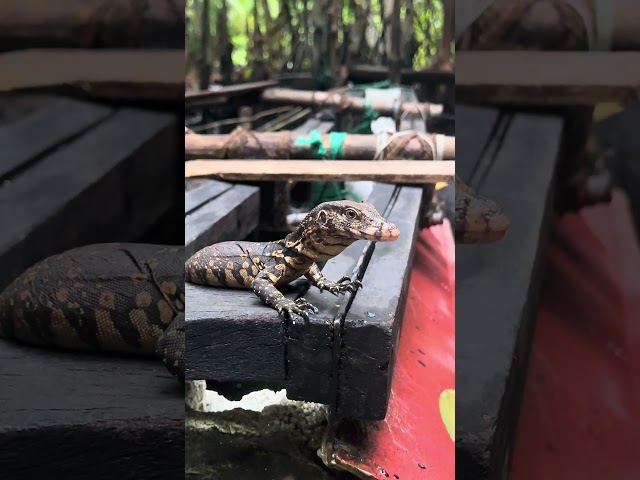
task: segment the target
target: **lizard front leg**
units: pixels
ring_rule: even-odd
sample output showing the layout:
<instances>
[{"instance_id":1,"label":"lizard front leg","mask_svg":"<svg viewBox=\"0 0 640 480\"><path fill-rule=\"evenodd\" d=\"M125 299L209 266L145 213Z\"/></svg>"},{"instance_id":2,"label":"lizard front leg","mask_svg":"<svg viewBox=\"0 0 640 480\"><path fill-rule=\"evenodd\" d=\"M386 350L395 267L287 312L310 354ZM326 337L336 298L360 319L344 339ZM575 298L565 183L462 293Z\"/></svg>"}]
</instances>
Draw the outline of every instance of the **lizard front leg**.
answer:
<instances>
[{"instance_id":1,"label":"lizard front leg","mask_svg":"<svg viewBox=\"0 0 640 480\"><path fill-rule=\"evenodd\" d=\"M322 274L316 263L313 263L305 275L305 277L311 281L311 283L321 290L321 291L326 290L335 295L344 292L353 292L362 287L362 283L358 280L352 281L350 277L346 276L336 282L326 279Z\"/></svg>"},{"instance_id":2,"label":"lizard front leg","mask_svg":"<svg viewBox=\"0 0 640 480\"><path fill-rule=\"evenodd\" d=\"M315 307L304 298L300 298L294 301L285 297L276 287L275 285L282 276L284 271L285 265L278 265L261 270L252 283L252 289L263 303L272 307L280 314L285 314L290 319L294 318L291 315L296 314L308 321L309 319L307 309L317 314L317 308Z\"/></svg>"}]
</instances>

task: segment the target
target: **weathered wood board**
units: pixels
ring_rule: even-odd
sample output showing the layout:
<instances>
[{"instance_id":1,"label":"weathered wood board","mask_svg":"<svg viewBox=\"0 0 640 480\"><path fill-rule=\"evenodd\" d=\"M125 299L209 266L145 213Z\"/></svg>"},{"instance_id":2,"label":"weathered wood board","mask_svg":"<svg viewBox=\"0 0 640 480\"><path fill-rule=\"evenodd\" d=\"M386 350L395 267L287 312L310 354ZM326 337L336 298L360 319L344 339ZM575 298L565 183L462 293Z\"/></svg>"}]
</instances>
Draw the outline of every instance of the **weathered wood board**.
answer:
<instances>
[{"instance_id":1,"label":"weathered wood board","mask_svg":"<svg viewBox=\"0 0 640 480\"><path fill-rule=\"evenodd\" d=\"M107 106L56 97L1 95L0 140L4 149L0 177L0 289L34 263L53 254L85 244L118 241L136 241L178 202L175 173L183 159L175 157L181 136L179 120L174 115L116 106ZM48 475L71 479L94 478L175 478L183 474L184 393L177 381L168 373L160 361L63 352L27 346L0 339L0 461L2 478L41 478Z\"/></svg>"},{"instance_id":2,"label":"weathered wood board","mask_svg":"<svg viewBox=\"0 0 640 480\"><path fill-rule=\"evenodd\" d=\"M6 180L0 187L0 289L38 260L73 247L96 242L125 241L138 238L177 202L173 179L179 159L172 158L177 150L176 119L173 115L136 109L107 107L88 103L45 97L41 103L35 95L23 101L31 109L0 126L0 137L3 141L3 158L0 179ZM20 101L20 97L3 97L5 102Z\"/></svg>"},{"instance_id":3,"label":"weathered wood board","mask_svg":"<svg viewBox=\"0 0 640 480\"><path fill-rule=\"evenodd\" d=\"M601 102L637 102L640 79L640 52L594 52L508 51L461 51L456 53L456 95L458 102L477 103L492 105L502 104L547 106L552 105L594 105Z\"/></svg>"},{"instance_id":4,"label":"weathered wood board","mask_svg":"<svg viewBox=\"0 0 640 480\"><path fill-rule=\"evenodd\" d=\"M184 393L177 381L168 374L161 362L60 352L12 344L0 339L0 403L3 407L0 413L0 462L3 479L38 478L48 475L77 480L89 478L103 480L114 478L131 479L150 478L167 479L180 478L184 473Z\"/></svg>"},{"instance_id":5,"label":"weathered wood board","mask_svg":"<svg viewBox=\"0 0 640 480\"><path fill-rule=\"evenodd\" d=\"M559 117L522 113L516 113L484 184L477 191L497 201L512 221L511 227L504 239L490 245L460 245L456 247L456 471L463 478L506 478L513 444L532 333L541 262L540 255L547 238L563 122ZM490 136L493 123L499 115L499 110L458 105L456 121L461 152L458 157L457 173L467 183L485 142Z\"/></svg>"},{"instance_id":6,"label":"weathered wood board","mask_svg":"<svg viewBox=\"0 0 640 480\"><path fill-rule=\"evenodd\" d=\"M455 173L455 160L440 161L388 160L381 161L367 160L325 160L320 162L312 160L283 160L275 162L271 160L192 160L185 162L185 176L189 178L208 176L224 180L237 181L361 181L365 180L389 183L403 183L420 184L452 181Z\"/></svg>"},{"instance_id":7,"label":"weathered wood board","mask_svg":"<svg viewBox=\"0 0 640 480\"><path fill-rule=\"evenodd\" d=\"M189 92L185 93L185 108L190 109L200 107L205 107L218 105L222 105L228 102L230 98L234 96L253 95L258 94L264 89L277 86L279 82L271 81L259 81L221 87L216 90L207 91Z\"/></svg>"},{"instance_id":8,"label":"weathered wood board","mask_svg":"<svg viewBox=\"0 0 640 480\"><path fill-rule=\"evenodd\" d=\"M259 189L253 186L225 183L207 179L204 183L185 193L185 256L190 256L205 246L227 240L243 239L257 227L260 201Z\"/></svg>"}]
</instances>

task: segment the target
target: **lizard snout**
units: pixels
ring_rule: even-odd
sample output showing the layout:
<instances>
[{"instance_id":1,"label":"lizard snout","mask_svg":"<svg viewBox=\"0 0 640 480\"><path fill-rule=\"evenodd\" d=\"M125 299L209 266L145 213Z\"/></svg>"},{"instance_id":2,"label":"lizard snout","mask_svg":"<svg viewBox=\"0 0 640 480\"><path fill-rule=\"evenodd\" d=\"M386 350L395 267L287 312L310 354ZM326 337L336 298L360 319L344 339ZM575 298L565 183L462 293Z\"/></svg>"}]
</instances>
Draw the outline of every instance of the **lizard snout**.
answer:
<instances>
[{"instance_id":1,"label":"lizard snout","mask_svg":"<svg viewBox=\"0 0 640 480\"><path fill-rule=\"evenodd\" d=\"M388 223L383 223L375 226L371 226L367 228L363 231L363 235L364 239L374 241L383 242L387 242L394 241L400 236L400 231L396 228L394 224Z\"/></svg>"},{"instance_id":2,"label":"lizard snout","mask_svg":"<svg viewBox=\"0 0 640 480\"><path fill-rule=\"evenodd\" d=\"M382 230L381 241L395 241L400 236L400 232L397 227L393 224L389 223Z\"/></svg>"}]
</instances>

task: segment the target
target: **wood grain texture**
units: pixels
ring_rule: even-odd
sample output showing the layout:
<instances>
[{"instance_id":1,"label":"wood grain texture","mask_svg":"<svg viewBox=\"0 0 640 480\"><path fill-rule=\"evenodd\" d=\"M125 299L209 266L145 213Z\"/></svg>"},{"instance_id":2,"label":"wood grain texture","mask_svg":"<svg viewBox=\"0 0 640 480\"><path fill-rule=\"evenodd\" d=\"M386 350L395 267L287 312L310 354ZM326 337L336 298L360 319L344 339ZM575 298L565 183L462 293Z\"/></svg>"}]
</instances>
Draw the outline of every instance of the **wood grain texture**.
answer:
<instances>
[{"instance_id":1,"label":"wood grain texture","mask_svg":"<svg viewBox=\"0 0 640 480\"><path fill-rule=\"evenodd\" d=\"M205 246L227 240L242 239L248 235L258 226L260 206L260 193L257 187L245 185L234 185L209 201L193 212L185 217L185 255L189 257Z\"/></svg>"},{"instance_id":2,"label":"wood grain texture","mask_svg":"<svg viewBox=\"0 0 640 480\"><path fill-rule=\"evenodd\" d=\"M61 97L41 96L19 96L4 94L0 98L3 104L3 110L18 109L25 112L16 119L8 119L0 125L0 145L2 145L3 157L0 166L0 180L14 175L16 170L25 168L38 157L79 135L114 113L114 109L99 105Z\"/></svg>"},{"instance_id":3,"label":"wood grain texture","mask_svg":"<svg viewBox=\"0 0 640 480\"><path fill-rule=\"evenodd\" d=\"M283 320L276 311L264 305L252 291L224 289L200 286L187 283L185 292L186 320L185 332L187 340L185 360L186 368L186 378L192 380L201 380L259 382L285 382L285 357L284 324ZM300 290L292 284L289 288L280 290L289 298L295 298Z\"/></svg>"},{"instance_id":4,"label":"wood grain texture","mask_svg":"<svg viewBox=\"0 0 640 480\"><path fill-rule=\"evenodd\" d=\"M126 50L104 49L99 50L67 49L34 49L0 53L0 70L4 72L0 79L0 91L58 90L92 97L125 100L180 100L184 91L183 67L184 63L184 53L183 49L163 50Z\"/></svg>"},{"instance_id":5,"label":"wood grain texture","mask_svg":"<svg viewBox=\"0 0 640 480\"><path fill-rule=\"evenodd\" d=\"M192 213L203 205L219 196L223 193L233 188L233 184L204 179L202 184L185 192L185 215Z\"/></svg>"},{"instance_id":6,"label":"wood grain texture","mask_svg":"<svg viewBox=\"0 0 640 480\"><path fill-rule=\"evenodd\" d=\"M610 52L490 51L461 51L456 54L456 96L459 102L491 104L540 105L594 105L601 102L637 102L640 82L640 52Z\"/></svg>"},{"instance_id":7,"label":"wood grain texture","mask_svg":"<svg viewBox=\"0 0 640 480\"><path fill-rule=\"evenodd\" d=\"M252 181L359 181L365 180L389 183L405 183L420 184L452 181L455 173L455 161L422 161L400 160L374 161L365 160L359 161L342 161L284 160L275 162L271 160L193 160L185 162L185 177L198 177L207 176L223 180Z\"/></svg>"},{"instance_id":8,"label":"wood grain texture","mask_svg":"<svg viewBox=\"0 0 640 480\"><path fill-rule=\"evenodd\" d=\"M513 221L509 231L501 241L487 245L464 245L456 249L456 473L465 478L499 478L510 460L534 324L534 316L541 264L541 254L549 232L550 210L563 123L562 118L524 113L516 114L486 180L478 192L496 200ZM494 109L463 106L456 106L456 120L461 152L458 160L457 173L467 183L499 111Z\"/></svg>"},{"instance_id":9,"label":"wood grain texture","mask_svg":"<svg viewBox=\"0 0 640 480\"><path fill-rule=\"evenodd\" d=\"M58 149L42 157L22 174L0 187L0 256L0 289L35 262L55 253L77 246L98 242L118 241L139 237L178 200L170 189L159 195L158 185L167 185L175 175L176 166L173 160L173 153L176 149L176 118L167 114L131 109L121 109L71 141L63 142Z\"/></svg>"},{"instance_id":10,"label":"wood grain texture","mask_svg":"<svg viewBox=\"0 0 640 480\"><path fill-rule=\"evenodd\" d=\"M78 354L31 348L0 340L0 402L3 406L0 416L0 461L3 479L42 478L44 472L76 480L87 478L103 479L176 478L183 476L184 462L184 393L180 386L157 361Z\"/></svg>"},{"instance_id":11,"label":"wood grain texture","mask_svg":"<svg viewBox=\"0 0 640 480\"><path fill-rule=\"evenodd\" d=\"M394 363L404 310L422 201L423 189L414 187L403 187L392 200L386 219L396 225L402 234L396 242L375 244L372 255L362 278L364 288L355 295L344 319L342 330L342 346L340 358L337 416L351 418L383 419L386 414L394 368Z\"/></svg>"}]
</instances>

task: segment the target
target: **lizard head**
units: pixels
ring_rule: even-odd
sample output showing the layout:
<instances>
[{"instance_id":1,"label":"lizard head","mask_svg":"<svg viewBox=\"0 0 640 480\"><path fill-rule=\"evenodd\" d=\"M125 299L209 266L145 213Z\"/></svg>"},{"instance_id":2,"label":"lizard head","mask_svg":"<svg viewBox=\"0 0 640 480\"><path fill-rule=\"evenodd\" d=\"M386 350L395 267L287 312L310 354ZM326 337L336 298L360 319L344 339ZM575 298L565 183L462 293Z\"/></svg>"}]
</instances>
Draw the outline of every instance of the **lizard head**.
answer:
<instances>
[{"instance_id":1,"label":"lizard head","mask_svg":"<svg viewBox=\"0 0 640 480\"><path fill-rule=\"evenodd\" d=\"M359 203L347 200L322 203L312 210L313 220L316 226L324 231L326 235L347 240L365 240L381 242L396 241L400 234L395 225L385 220L372 204L364 203Z\"/></svg>"}]
</instances>

